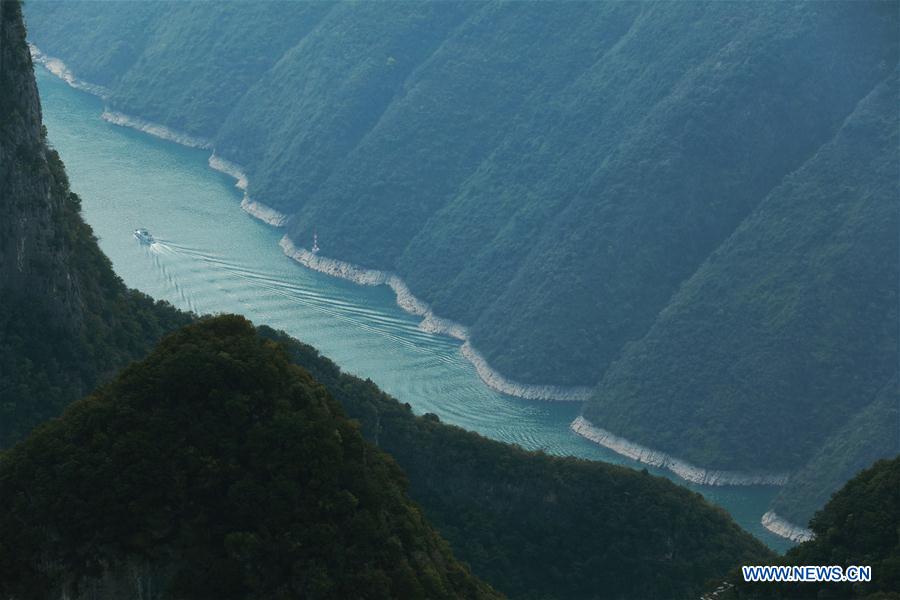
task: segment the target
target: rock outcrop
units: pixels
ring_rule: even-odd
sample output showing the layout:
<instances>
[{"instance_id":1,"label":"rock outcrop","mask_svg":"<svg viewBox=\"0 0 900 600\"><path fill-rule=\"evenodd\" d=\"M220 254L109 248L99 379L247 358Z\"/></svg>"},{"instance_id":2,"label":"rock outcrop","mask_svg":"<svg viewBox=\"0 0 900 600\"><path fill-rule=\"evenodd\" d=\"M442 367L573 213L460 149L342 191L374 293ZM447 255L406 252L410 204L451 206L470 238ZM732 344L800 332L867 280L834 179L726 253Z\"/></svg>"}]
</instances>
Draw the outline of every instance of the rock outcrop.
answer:
<instances>
[{"instance_id":1,"label":"rock outcrop","mask_svg":"<svg viewBox=\"0 0 900 600\"><path fill-rule=\"evenodd\" d=\"M0 2L0 295L8 299L18 298L43 308L57 326L70 330L77 327L81 321L83 310L77 281L67 267L72 250L72 239L56 226L75 208L65 204L71 200L58 191L66 185L64 173L56 171L48 165L47 152L42 126L41 111L31 58L25 43L25 33L18 2Z\"/></svg>"}]
</instances>

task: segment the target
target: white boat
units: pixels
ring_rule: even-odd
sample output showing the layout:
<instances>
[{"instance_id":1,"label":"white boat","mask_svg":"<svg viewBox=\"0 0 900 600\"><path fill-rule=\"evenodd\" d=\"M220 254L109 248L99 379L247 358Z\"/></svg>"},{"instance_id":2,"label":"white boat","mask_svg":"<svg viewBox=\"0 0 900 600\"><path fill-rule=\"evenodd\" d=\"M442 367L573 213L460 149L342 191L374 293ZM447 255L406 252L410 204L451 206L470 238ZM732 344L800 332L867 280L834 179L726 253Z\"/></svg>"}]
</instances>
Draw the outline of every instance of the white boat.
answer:
<instances>
[{"instance_id":1,"label":"white boat","mask_svg":"<svg viewBox=\"0 0 900 600\"><path fill-rule=\"evenodd\" d=\"M155 241L151 233L146 229L141 228L137 229L133 232L134 237L138 239L141 243L146 244L151 244Z\"/></svg>"}]
</instances>

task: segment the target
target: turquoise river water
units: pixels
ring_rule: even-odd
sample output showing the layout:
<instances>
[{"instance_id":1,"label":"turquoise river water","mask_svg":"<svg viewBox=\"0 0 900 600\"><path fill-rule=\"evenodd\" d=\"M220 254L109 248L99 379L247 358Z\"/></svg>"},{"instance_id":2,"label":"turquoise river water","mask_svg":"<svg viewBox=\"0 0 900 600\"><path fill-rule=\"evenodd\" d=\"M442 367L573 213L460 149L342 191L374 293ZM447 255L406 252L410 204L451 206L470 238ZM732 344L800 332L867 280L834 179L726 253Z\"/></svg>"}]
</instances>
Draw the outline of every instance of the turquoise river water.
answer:
<instances>
[{"instance_id":1,"label":"turquoise river water","mask_svg":"<svg viewBox=\"0 0 900 600\"><path fill-rule=\"evenodd\" d=\"M418 331L416 318L401 311L388 287L363 287L307 270L283 255L277 244L281 233L244 213L239 206L241 196L232 179L207 167L208 151L187 148L100 120L102 100L73 89L38 66L36 71L49 139L65 161L73 190L81 196L84 214L117 272L128 285L197 313L233 312L282 330L318 348L348 372L370 378L391 395L411 405L418 414L433 412L444 420L492 438L559 455L568 455L645 468L572 433L567 427L580 410L578 404L520 400L494 391L484 385L471 365L461 356L457 340ZM648 469L693 489L727 510L745 528L780 552L791 544L765 530L759 521L777 490L770 486L716 487L690 485L659 469ZM159 242L148 247L139 243L131 234L138 226L148 228Z\"/></svg>"}]
</instances>

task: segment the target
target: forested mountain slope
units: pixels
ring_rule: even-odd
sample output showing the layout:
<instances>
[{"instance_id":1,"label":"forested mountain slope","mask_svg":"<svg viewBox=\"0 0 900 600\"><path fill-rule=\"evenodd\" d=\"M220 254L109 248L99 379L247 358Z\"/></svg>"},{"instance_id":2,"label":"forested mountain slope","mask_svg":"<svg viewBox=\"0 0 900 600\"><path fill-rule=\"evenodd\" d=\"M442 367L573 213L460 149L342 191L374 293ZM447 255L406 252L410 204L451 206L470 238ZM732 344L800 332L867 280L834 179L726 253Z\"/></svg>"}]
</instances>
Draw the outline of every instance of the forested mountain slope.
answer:
<instances>
[{"instance_id":1,"label":"forested mountain slope","mask_svg":"<svg viewBox=\"0 0 900 600\"><path fill-rule=\"evenodd\" d=\"M410 408L379 390L374 384L340 372L338 367L311 347L264 327L262 333L285 346L293 360L312 374L343 405L349 416L360 421L364 436L392 455L410 478L410 494L453 547L454 554L471 565L473 572L513 598L529 599L610 597L660 599L696 597L706 580L740 562L765 560L769 552L698 495L662 478L603 463L528 452L440 422L435 415L414 416Z\"/></svg>"},{"instance_id":2,"label":"forested mountain slope","mask_svg":"<svg viewBox=\"0 0 900 600\"><path fill-rule=\"evenodd\" d=\"M865 583L809 583L776 584L744 583L737 573L730 580L736 587L717 599L728 600L732 598L769 599L871 598L881 600L895 600L900 597L900 456L879 461L847 482L812 520L810 525L816 535L815 539L790 550L785 557L778 559L776 564L789 565L805 565L872 566L872 581Z\"/></svg>"},{"instance_id":3,"label":"forested mountain slope","mask_svg":"<svg viewBox=\"0 0 900 600\"><path fill-rule=\"evenodd\" d=\"M23 437L34 425L58 414L70 401L82 396L117 369L147 352L163 333L189 321L187 316L134 290L127 290L99 249L90 229L80 217L80 199L70 190L64 168L56 152L47 146L42 128L40 107L18 3L3 2L0 14L0 449Z\"/></svg>"},{"instance_id":4,"label":"forested mountain slope","mask_svg":"<svg viewBox=\"0 0 900 600\"><path fill-rule=\"evenodd\" d=\"M864 412L897 374L900 276L897 177L898 154L897 77L893 75L873 90L848 117L837 134L802 167L786 178L682 287L643 340L629 346L608 373L584 412L587 418L640 443L670 452L697 464L716 468L789 470L809 460L827 435L838 434L847 421ZM895 431L876 442L894 454L898 443ZM865 448L846 448L842 460Z\"/></svg>"},{"instance_id":5,"label":"forested mountain slope","mask_svg":"<svg viewBox=\"0 0 900 600\"><path fill-rule=\"evenodd\" d=\"M0 588L5 598L98 597L139 598L156 589L156 598L430 598L499 598L488 586L470 575L405 494L405 476L390 457L364 441L357 427L345 417L339 405L305 371L291 364L285 351L258 336L251 324L240 317L226 316L191 325L166 338L149 357L126 368L114 382L72 405L59 419L41 427L25 441L0 456L0 496L4 509L0 522Z\"/></svg>"},{"instance_id":6,"label":"forested mountain slope","mask_svg":"<svg viewBox=\"0 0 900 600\"><path fill-rule=\"evenodd\" d=\"M792 475L790 480L773 501L772 510L796 524L807 524L815 511L824 506L832 494L862 470L869 467L879 459L900 455L900 387L896 376L877 393L874 401L851 417L827 439L804 466Z\"/></svg>"}]
</instances>

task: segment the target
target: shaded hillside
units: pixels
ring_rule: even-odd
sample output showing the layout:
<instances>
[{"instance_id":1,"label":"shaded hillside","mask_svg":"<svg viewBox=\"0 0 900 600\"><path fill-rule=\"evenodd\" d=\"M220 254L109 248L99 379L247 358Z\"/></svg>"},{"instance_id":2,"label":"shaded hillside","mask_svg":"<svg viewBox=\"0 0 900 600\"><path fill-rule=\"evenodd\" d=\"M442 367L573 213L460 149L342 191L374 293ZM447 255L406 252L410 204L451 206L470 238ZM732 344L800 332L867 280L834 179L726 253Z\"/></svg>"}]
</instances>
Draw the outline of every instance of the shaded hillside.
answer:
<instances>
[{"instance_id":1,"label":"shaded hillside","mask_svg":"<svg viewBox=\"0 0 900 600\"><path fill-rule=\"evenodd\" d=\"M405 478L392 459L365 441L334 400L304 370L292 365L281 348L260 338L250 323L240 317L224 316L189 326L166 338L149 357L126 368L114 382L71 406L61 418L41 427L24 442L0 456L0 500L5 508L0 521L0 587L5 597L24 598L62 596L81 590L81 597L139 597L141 586L157 588L165 598L499 598L454 559L449 549L405 495Z\"/></svg>"},{"instance_id":2,"label":"shaded hillside","mask_svg":"<svg viewBox=\"0 0 900 600\"><path fill-rule=\"evenodd\" d=\"M870 466L878 459L887 458L900 454L900 391L896 377L888 382L868 406L850 419L825 441L808 462L792 476L788 483L773 500L771 508L779 515L796 524L807 524L816 511L825 505L829 498L860 471Z\"/></svg>"},{"instance_id":3,"label":"shaded hillside","mask_svg":"<svg viewBox=\"0 0 900 600\"><path fill-rule=\"evenodd\" d=\"M869 598L887 600L900 599L900 457L881 460L849 481L809 523L817 538L802 544L791 550L775 564L786 565L837 565L842 567L863 565L872 567L872 581L867 583L819 583L773 584L745 583L735 575L729 581L737 587L719 598L726 600L733 598L761 599L766 598L802 599L833 598Z\"/></svg>"},{"instance_id":4,"label":"shaded hillside","mask_svg":"<svg viewBox=\"0 0 900 600\"><path fill-rule=\"evenodd\" d=\"M764 560L772 554L750 535L740 530L722 510L709 505L701 496L662 478L598 462L548 456L486 439L474 433L441 423L435 415L414 416L410 408L380 391L373 383L345 374L313 348L264 327L263 334L284 344L295 362L311 372L362 426L362 433L392 455L410 478L410 496L423 507L426 516L450 543L456 556L470 564L473 572L513 598L530 599L644 598L649 599L695 598L706 581L742 562Z\"/></svg>"},{"instance_id":5,"label":"shaded hillside","mask_svg":"<svg viewBox=\"0 0 900 600\"><path fill-rule=\"evenodd\" d=\"M109 260L100 251L91 230L80 217L80 200L71 190L59 155L46 144L39 103L18 2L0 3L0 399L0 448L22 438L36 424L58 414L65 405L90 391L95 384L132 360L146 353L163 333L189 321L187 316L126 287L112 270Z\"/></svg>"},{"instance_id":6,"label":"shaded hillside","mask_svg":"<svg viewBox=\"0 0 900 600\"><path fill-rule=\"evenodd\" d=\"M586 418L626 437L703 466L730 469L790 470L811 459L825 437L837 433L849 420L863 413L896 375L898 362L900 263L897 181L898 148L897 75L883 82L859 104L834 137L802 167L785 179L679 291L644 339L629 346L608 373L585 412ZM862 443L829 460L857 462L854 452L870 453ZM870 438L885 451L896 448L896 437ZM877 418L888 419L884 409Z\"/></svg>"}]
</instances>

